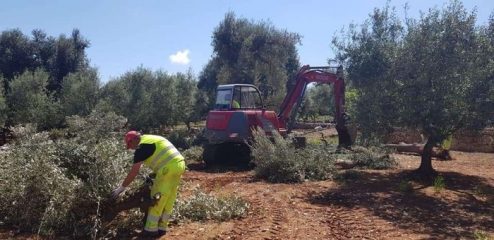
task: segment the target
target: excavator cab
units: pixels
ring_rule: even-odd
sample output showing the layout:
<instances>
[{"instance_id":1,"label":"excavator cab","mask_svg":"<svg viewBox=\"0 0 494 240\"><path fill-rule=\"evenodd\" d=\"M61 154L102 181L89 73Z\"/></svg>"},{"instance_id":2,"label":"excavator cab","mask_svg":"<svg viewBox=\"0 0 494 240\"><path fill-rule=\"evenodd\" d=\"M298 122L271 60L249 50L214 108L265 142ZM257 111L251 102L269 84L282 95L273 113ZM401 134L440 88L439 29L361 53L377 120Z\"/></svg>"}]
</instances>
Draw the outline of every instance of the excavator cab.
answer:
<instances>
[{"instance_id":1,"label":"excavator cab","mask_svg":"<svg viewBox=\"0 0 494 240\"><path fill-rule=\"evenodd\" d=\"M255 86L246 84L230 84L226 85L220 85L217 89L217 93L214 110L220 110L229 111L236 110L259 109L263 108L263 104L259 90Z\"/></svg>"},{"instance_id":2,"label":"excavator cab","mask_svg":"<svg viewBox=\"0 0 494 240\"><path fill-rule=\"evenodd\" d=\"M267 133L274 131L279 131L279 124L275 111L265 110L260 92L254 85L246 84L228 84L218 86L216 99L214 107L208 114L206 121L206 126L204 134L207 142L204 146L203 157L206 164L224 163L245 164L250 161L250 149L248 144L252 139L252 129L261 128Z\"/></svg>"}]
</instances>

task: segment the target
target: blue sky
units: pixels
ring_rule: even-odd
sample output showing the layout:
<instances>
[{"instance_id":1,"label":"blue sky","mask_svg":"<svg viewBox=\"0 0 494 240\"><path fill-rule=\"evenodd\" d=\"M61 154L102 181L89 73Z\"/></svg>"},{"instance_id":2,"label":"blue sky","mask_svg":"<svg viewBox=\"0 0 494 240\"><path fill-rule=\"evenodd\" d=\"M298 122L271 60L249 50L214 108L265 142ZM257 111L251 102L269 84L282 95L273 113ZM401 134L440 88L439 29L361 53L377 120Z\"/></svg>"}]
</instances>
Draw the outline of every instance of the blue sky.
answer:
<instances>
[{"instance_id":1,"label":"blue sky","mask_svg":"<svg viewBox=\"0 0 494 240\"><path fill-rule=\"evenodd\" d=\"M125 0L71 0L17 0L2 2L0 10L0 31L18 28L28 35L34 29L41 29L54 37L63 33L69 35L75 27L92 43L87 53L92 65L98 68L103 83L141 65L154 70L160 69L171 73L184 72L191 68L197 75L210 58L212 53L211 40L212 32L229 11L235 12L236 16L258 21L263 20L268 21L278 28L303 35L302 44L298 48L301 64L324 65L333 55L330 44L333 35L342 28L352 23L362 23L375 7L382 8L387 0L346 0L342 1L320 0L193 0L154 1L148 0L135 1ZM391 0L390 4L396 7L400 16L404 15L403 7L408 1L409 9L408 14L412 17L418 17L420 12L435 6L442 7L448 0ZM465 7L471 11L476 5L479 24L485 24L494 9L494 0L463 0Z\"/></svg>"}]
</instances>

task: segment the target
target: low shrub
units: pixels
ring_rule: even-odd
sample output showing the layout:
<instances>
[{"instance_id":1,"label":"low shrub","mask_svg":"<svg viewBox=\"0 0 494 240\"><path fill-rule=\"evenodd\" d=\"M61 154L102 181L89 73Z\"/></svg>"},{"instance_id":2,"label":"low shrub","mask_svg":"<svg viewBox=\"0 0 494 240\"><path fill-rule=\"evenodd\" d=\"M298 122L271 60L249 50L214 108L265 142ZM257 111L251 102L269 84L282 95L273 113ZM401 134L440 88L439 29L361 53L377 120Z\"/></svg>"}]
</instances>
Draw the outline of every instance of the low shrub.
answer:
<instances>
[{"instance_id":1,"label":"low shrub","mask_svg":"<svg viewBox=\"0 0 494 240\"><path fill-rule=\"evenodd\" d=\"M201 162L202 160L203 148L199 146L194 146L182 152L183 157L184 155L185 160L187 163L194 162Z\"/></svg>"},{"instance_id":2,"label":"low shrub","mask_svg":"<svg viewBox=\"0 0 494 240\"><path fill-rule=\"evenodd\" d=\"M199 144L198 140L201 136L200 137L201 132L190 132L186 129L179 129L171 131L168 135L167 133L166 137L170 142L174 144L174 146L182 150L187 149Z\"/></svg>"},{"instance_id":3,"label":"low shrub","mask_svg":"<svg viewBox=\"0 0 494 240\"><path fill-rule=\"evenodd\" d=\"M36 232L42 234L50 234L65 228L68 224L65 220L69 215L70 203L74 198L76 190L81 187L81 182L77 179L68 178L57 164L56 146L50 141L47 133L30 134L25 127L13 128L16 135L16 143L8 147L10 151L0 154L0 175L2 179L0 183L0 214L4 223L12 225L23 231ZM21 133L29 133L24 135Z\"/></svg>"},{"instance_id":4,"label":"low shrub","mask_svg":"<svg viewBox=\"0 0 494 240\"><path fill-rule=\"evenodd\" d=\"M386 169L391 168L397 165L396 161L384 148L374 147L366 148L358 146L353 147L353 151L349 154L350 160L352 160L356 167L370 169Z\"/></svg>"},{"instance_id":5,"label":"low shrub","mask_svg":"<svg viewBox=\"0 0 494 240\"><path fill-rule=\"evenodd\" d=\"M212 220L223 221L242 217L246 214L249 207L249 203L240 197L232 195L221 197L217 197L206 193L198 189L195 189L193 195L184 200L178 199L175 206L173 215L175 219L186 219L196 221Z\"/></svg>"},{"instance_id":6,"label":"low shrub","mask_svg":"<svg viewBox=\"0 0 494 240\"><path fill-rule=\"evenodd\" d=\"M331 178L335 172L335 155L321 145L317 146L312 146L307 148L297 149L292 145L292 141L287 139L283 139L278 133L274 132L272 136L268 136L261 130L252 132L255 140L251 147L256 167L254 169L256 177L272 182L283 183L292 183L301 182L306 179L311 180L323 180Z\"/></svg>"},{"instance_id":7,"label":"low shrub","mask_svg":"<svg viewBox=\"0 0 494 240\"><path fill-rule=\"evenodd\" d=\"M333 152L330 151L326 148L321 145L309 148L299 149L297 152L297 158L303 163L304 169L304 175L306 179L311 180L323 180L332 179L336 172L335 161L336 163L336 157Z\"/></svg>"},{"instance_id":8,"label":"low shrub","mask_svg":"<svg viewBox=\"0 0 494 240\"><path fill-rule=\"evenodd\" d=\"M292 147L290 141L282 138L277 132L273 132L272 141L262 130L253 131L254 142L251 147L254 160L256 167L254 168L255 176L259 178L264 179L270 182L281 183L301 182L305 179L304 172L303 162L298 159L294 147Z\"/></svg>"},{"instance_id":9,"label":"low shrub","mask_svg":"<svg viewBox=\"0 0 494 240\"><path fill-rule=\"evenodd\" d=\"M71 137L51 139L48 132L36 133L34 127L28 126L18 127L13 130L15 140L9 145L8 150L0 152L0 210L1 222L6 225L24 231L46 235L54 235L58 233L72 233L71 238L87 238L93 233L102 231L97 215L98 206L102 199L106 199L113 188L117 186L124 177L128 168L132 162L130 152L124 151L122 140L122 132L111 132L116 128L109 127L107 121L119 122L120 117L112 115L93 114L86 118L73 117L68 122ZM107 126L101 127L98 122Z\"/></svg>"}]
</instances>

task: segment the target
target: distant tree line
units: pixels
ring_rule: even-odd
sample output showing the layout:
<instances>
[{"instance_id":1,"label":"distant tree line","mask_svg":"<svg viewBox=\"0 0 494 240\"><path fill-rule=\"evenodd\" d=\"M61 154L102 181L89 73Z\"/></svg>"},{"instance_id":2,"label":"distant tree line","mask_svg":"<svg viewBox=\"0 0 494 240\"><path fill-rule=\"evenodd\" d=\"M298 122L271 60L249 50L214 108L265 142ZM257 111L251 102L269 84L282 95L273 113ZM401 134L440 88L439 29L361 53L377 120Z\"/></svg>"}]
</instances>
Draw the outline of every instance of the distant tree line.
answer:
<instances>
[{"instance_id":1,"label":"distant tree line","mask_svg":"<svg viewBox=\"0 0 494 240\"><path fill-rule=\"evenodd\" d=\"M0 81L3 85L0 89L0 126L11 126L19 124L34 123L41 129L51 129L65 126L65 116L77 115L84 116L90 114L92 110L105 111L112 111L128 118L128 128L147 130L183 123L189 126L191 122L203 119L214 102L215 98L214 92L218 84L237 83L249 83L257 85L261 90L268 106L274 110L278 107L290 84L290 80L299 68L299 64L296 45L300 43L300 35L277 29L267 22L255 22L235 17L234 13L227 13L224 19L214 31L212 43L214 50L212 57L196 79L192 72L170 74L163 71L152 71L143 67L138 67L101 85L97 69L90 66L85 51L91 45L76 28L69 37L63 34L58 37L47 36L42 30L33 30L31 36L23 34L19 29L7 30L0 33Z\"/></svg>"},{"instance_id":2,"label":"distant tree line","mask_svg":"<svg viewBox=\"0 0 494 240\"><path fill-rule=\"evenodd\" d=\"M201 106L201 104L194 105L196 94L200 96L196 90L196 81L192 73L169 74L161 71L153 72L147 69L140 67L112 80L101 86L97 70L89 65L85 50L89 47L89 41L84 38L76 28L69 38L62 34L57 38L47 36L42 30L34 30L31 36L24 35L19 29L3 31L0 35L0 81L3 85L0 89L0 127L20 124L35 123L39 129L47 129L65 127L65 117L75 115L86 116L96 109L102 111L113 111L126 117L130 128L146 130L183 122L187 124L202 117L192 111L192 106Z\"/></svg>"},{"instance_id":3,"label":"distant tree line","mask_svg":"<svg viewBox=\"0 0 494 240\"><path fill-rule=\"evenodd\" d=\"M37 123L39 127L44 129L59 126L63 121L63 114L68 108L69 93L67 83L75 82L76 75L70 74L89 75L93 72L93 81L97 81L95 71L89 67L87 58L84 51L89 45L89 41L84 38L76 28L69 37L62 34L58 38L47 36L42 30L34 30L31 37L23 34L19 29L3 31L0 35L0 80L2 84L0 91L0 126L32 122ZM68 80L64 87L64 79Z\"/></svg>"}]
</instances>

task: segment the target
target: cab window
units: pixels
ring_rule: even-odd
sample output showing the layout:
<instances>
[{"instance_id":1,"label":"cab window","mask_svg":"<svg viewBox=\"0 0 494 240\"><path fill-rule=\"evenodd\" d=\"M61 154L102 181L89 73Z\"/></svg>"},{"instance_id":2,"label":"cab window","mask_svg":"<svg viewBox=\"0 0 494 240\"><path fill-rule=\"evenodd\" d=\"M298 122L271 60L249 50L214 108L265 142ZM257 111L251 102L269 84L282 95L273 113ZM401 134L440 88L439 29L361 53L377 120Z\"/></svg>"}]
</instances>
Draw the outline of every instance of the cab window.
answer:
<instances>
[{"instance_id":1,"label":"cab window","mask_svg":"<svg viewBox=\"0 0 494 240\"><path fill-rule=\"evenodd\" d=\"M228 109L230 108L230 104L232 97L232 93L231 89L224 89L222 90L218 90L215 104L215 109L220 109L218 110L224 109Z\"/></svg>"}]
</instances>

